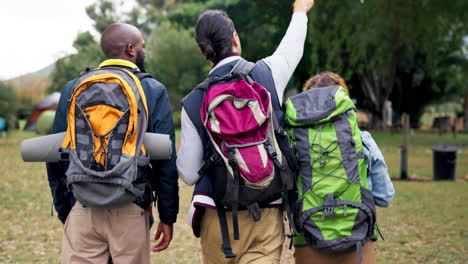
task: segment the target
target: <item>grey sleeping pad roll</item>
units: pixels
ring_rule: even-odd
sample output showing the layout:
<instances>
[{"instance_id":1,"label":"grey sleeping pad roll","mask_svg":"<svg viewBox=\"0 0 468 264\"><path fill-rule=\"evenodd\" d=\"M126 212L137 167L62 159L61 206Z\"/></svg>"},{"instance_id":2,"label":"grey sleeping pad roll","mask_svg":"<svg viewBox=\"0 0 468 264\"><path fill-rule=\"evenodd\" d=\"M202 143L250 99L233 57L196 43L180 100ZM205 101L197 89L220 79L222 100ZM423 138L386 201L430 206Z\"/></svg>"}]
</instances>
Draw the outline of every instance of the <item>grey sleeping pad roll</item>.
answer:
<instances>
[{"instance_id":1,"label":"grey sleeping pad roll","mask_svg":"<svg viewBox=\"0 0 468 264\"><path fill-rule=\"evenodd\" d=\"M24 140L21 144L21 155L24 162L58 162L58 151L65 137L65 132L54 134ZM147 152L151 160L170 160L172 153L172 143L169 135L153 133L145 133L143 143Z\"/></svg>"}]
</instances>

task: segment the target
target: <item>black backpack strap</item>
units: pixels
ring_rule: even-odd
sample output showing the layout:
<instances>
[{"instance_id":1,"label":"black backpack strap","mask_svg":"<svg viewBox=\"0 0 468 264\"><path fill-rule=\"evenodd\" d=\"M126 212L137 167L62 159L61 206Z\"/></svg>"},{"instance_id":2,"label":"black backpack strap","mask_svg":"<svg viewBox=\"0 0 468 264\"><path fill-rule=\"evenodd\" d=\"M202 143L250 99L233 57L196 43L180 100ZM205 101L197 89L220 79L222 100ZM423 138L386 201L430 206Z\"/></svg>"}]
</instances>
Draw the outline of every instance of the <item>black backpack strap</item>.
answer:
<instances>
[{"instance_id":1,"label":"black backpack strap","mask_svg":"<svg viewBox=\"0 0 468 264\"><path fill-rule=\"evenodd\" d=\"M138 77L138 79L141 81L146 78L153 78L151 74L143 72L137 71L133 73Z\"/></svg>"},{"instance_id":2,"label":"black backpack strap","mask_svg":"<svg viewBox=\"0 0 468 264\"><path fill-rule=\"evenodd\" d=\"M197 85L194 89L208 90L211 84L211 83L215 83L215 82L225 78L230 75L234 73L237 73L243 75L247 78L249 82L253 82L253 81L250 76L249 76L251 72L256 65L255 63L249 62L242 58L236 63L236 64L230 72L223 76L219 77L214 76L210 76L204 80L204 81Z\"/></svg>"},{"instance_id":3,"label":"black backpack strap","mask_svg":"<svg viewBox=\"0 0 468 264\"><path fill-rule=\"evenodd\" d=\"M232 208L233 230L234 234L234 238L235 240L239 240L239 236L238 213L238 202L239 198L240 176L241 178L240 173L235 156L235 149L233 148L228 148L228 158L229 164L231 167L233 171L233 178L234 176L233 185L233 199L231 203Z\"/></svg>"},{"instance_id":4,"label":"black backpack strap","mask_svg":"<svg viewBox=\"0 0 468 264\"><path fill-rule=\"evenodd\" d=\"M209 87L211 80L211 78L208 78L206 79L201 83L196 86L195 89L199 89L207 91Z\"/></svg>"},{"instance_id":5,"label":"black backpack strap","mask_svg":"<svg viewBox=\"0 0 468 264\"><path fill-rule=\"evenodd\" d=\"M289 199L288 193L286 192L282 192L281 194L283 202L283 208L287 215L287 218L291 234L287 236L292 240L292 238L298 235L298 232L296 227L295 227L292 209L291 210L291 205Z\"/></svg>"},{"instance_id":6,"label":"black backpack strap","mask_svg":"<svg viewBox=\"0 0 468 264\"><path fill-rule=\"evenodd\" d=\"M84 71L80 73L80 77L81 76L97 68L91 67L87 67Z\"/></svg>"},{"instance_id":7,"label":"black backpack strap","mask_svg":"<svg viewBox=\"0 0 468 264\"><path fill-rule=\"evenodd\" d=\"M222 250L225 255L226 258L235 258L236 256L232 251L229 234L229 230L227 222L226 213L223 205L222 204L215 201L216 208L220 225L221 232L222 236Z\"/></svg>"}]
</instances>

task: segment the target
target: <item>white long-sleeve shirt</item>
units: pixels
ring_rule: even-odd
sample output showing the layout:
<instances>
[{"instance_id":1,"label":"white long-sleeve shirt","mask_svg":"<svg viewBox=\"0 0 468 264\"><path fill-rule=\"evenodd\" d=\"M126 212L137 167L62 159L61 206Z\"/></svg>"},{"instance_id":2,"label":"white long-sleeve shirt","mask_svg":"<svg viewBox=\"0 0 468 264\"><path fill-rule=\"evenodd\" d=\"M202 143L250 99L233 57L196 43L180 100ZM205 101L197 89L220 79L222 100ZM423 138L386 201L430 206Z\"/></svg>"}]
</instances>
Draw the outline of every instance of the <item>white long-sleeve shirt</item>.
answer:
<instances>
[{"instance_id":1,"label":"white long-sleeve shirt","mask_svg":"<svg viewBox=\"0 0 468 264\"><path fill-rule=\"evenodd\" d=\"M276 51L270 56L262 60L270 67L280 104L283 100L283 94L288 83L297 66L302 58L307 30L307 17L305 13L296 11L293 15L287 31ZM184 108L182 108L181 117L181 143L177 160L177 167L180 178L188 185L194 185L200 178L198 171L203 165L203 148L202 141L195 127ZM212 69L210 73L219 67L240 58L239 56L232 56L221 61Z\"/></svg>"}]
</instances>

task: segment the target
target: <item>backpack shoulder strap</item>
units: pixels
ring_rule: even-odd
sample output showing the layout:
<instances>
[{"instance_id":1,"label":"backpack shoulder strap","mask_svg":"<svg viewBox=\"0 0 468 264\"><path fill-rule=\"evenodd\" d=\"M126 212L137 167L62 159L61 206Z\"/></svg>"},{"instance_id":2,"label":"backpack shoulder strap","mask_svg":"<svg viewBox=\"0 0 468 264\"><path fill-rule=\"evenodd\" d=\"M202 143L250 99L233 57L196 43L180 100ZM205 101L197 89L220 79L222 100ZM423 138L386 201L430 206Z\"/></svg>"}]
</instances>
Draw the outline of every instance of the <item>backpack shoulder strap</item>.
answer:
<instances>
[{"instance_id":1,"label":"backpack shoulder strap","mask_svg":"<svg viewBox=\"0 0 468 264\"><path fill-rule=\"evenodd\" d=\"M138 71L133 73L138 77L138 79L141 81L146 78L153 78L151 74L143 72Z\"/></svg>"},{"instance_id":2,"label":"backpack shoulder strap","mask_svg":"<svg viewBox=\"0 0 468 264\"><path fill-rule=\"evenodd\" d=\"M251 71L252 71L256 64L248 61L242 58L236 63L236 64L233 68L230 73L239 73L246 76L250 75Z\"/></svg>"},{"instance_id":3,"label":"backpack shoulder strap","mask_svg":"<svg viewBox=\"0 0 468 264\"><path fill-rule=\"evenodd\" d=\"M238 73L245 76L247 78L249 82L253 82L253 80L249 76L251 72L256 65L256 64L245 60L245 59L241 58L229 73L221 77L209 77L195 87L195 89L209 90L210 84L216 82L216 81L224 78L229 75L234 73Z\"/></svg>"},{"instance_id":4,"label":"backpack shoulder strap","mask_svg":"<svg viewBox=\"0 0 468 264\"><path fill-rule=\"evenodd\" d=\"M204 91L208 90L211 80L211 78L209 77L195 87L194 89L197 89L206 90Z\"/></svg>"},{"instance_id":5,"label":"backpack shoulder strap","mask_svg":"<svg viewBox=\"0 0 468 264\"><path fill-rule=\"evenodd\" d=\"M236 63L236 64L233 68L229 74L231 74L236 73L241 75L246 79L248 83L253 83L253 79L251 78L250 74L254 68L255 68L256 64L248 61L242 58Z\"/></svg>"}]
</instances>

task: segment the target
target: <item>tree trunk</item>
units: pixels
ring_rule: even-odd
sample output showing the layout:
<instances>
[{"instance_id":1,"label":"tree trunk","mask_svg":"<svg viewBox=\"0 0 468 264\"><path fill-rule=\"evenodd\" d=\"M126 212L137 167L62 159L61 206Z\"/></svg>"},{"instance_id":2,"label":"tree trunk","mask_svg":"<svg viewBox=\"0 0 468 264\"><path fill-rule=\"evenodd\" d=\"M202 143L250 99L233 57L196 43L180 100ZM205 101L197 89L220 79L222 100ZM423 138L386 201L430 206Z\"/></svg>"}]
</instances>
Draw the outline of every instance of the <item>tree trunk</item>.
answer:
<instances>
[{"instance_id":1,"label":"tree trunk","mask_svg":"<svg viewBox=\"0 0 468 264\"><path fill-rule=\"evenodd\" d=\"M410 117L408 114L404 113L402 116L403 126L403 143L400 148L401 152L400 167L400 179L403 180L408 180L408 156L409 144L410 122Z\"/></svg>"},{"instance_id":2,"label":"tree trunk","mask_svg":"<svg viewBox=\"0 0 468 264\"><path fill-rule=\"evenodd\" d=\"M362 86L363 91L366 98L370 104L371 108L370 110L372 114L372 129L376 130L380 130L384 129L385 125L384 126L385 121L384 117L385 109L384 104L388 97L382 91L386 88L382 84L385 82L380 81L380 77L376 74L372 72L367 76L361 75L360 78Z\"/></svg>"}]
</instances>

